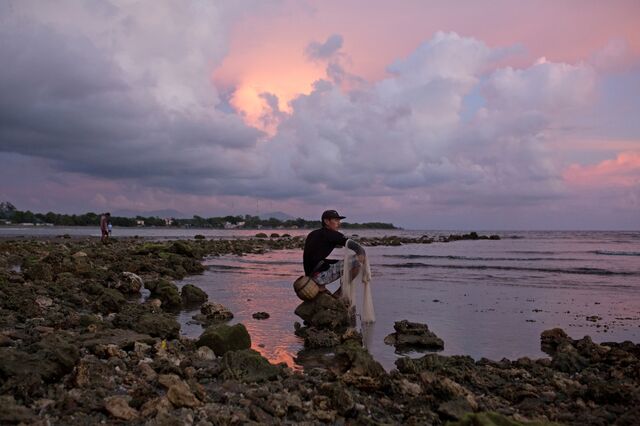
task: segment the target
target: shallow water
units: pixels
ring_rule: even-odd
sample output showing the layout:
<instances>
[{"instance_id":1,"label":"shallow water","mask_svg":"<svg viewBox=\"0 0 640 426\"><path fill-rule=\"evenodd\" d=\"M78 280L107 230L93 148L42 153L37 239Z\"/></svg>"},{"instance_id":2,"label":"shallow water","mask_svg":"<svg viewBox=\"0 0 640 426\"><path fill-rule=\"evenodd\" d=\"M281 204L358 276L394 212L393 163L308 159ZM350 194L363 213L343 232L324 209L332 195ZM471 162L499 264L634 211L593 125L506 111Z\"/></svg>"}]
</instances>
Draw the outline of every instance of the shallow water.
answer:
<instances>
[{"instance_id":1,"label":"shallow water","mask_svg":"<svg viewBox=\"0 0 640 426\"><path fill-rule=\"evenodd\" d=\"M364 330L367 349L389 370L399 355L383 342L384 337L393 331L393 322L403 319L425 323L446 342L443 354L460 354L493 359L544 356L539 347L539 334L548 328L563 327L574 339L589 334L596 342L629 340L640 343L640 232L511 232L501 233L502 240L457 241L449 243L411 244L394 247L367 247L373 274L372 286L377 322ZM194 283L208 293L209 299L229 307L236 314L232 323L243 322L252 336L253 347L274 362L286 362L295 368L297 354L303 348L302 341L293 334L293 323L301 320L292 313L299 302L292 290L292 281L302 273L302 251L287 250L258 255L216 257L205 261L209 269L202 275L189 277L178 284ZM196 338L202 331L201 326L187 323L197 311L184 311L179 314L183 334ZM252 313L265 310L272 316L266 320L252 319ZM359 231L360 235L398 234L390 231ZM407 236L434 235L434 232L403 231ZM333 255L339 259L343 252L338 248ZM408 356L422 356L418 352Z\"/></svg>"}]
</instances>

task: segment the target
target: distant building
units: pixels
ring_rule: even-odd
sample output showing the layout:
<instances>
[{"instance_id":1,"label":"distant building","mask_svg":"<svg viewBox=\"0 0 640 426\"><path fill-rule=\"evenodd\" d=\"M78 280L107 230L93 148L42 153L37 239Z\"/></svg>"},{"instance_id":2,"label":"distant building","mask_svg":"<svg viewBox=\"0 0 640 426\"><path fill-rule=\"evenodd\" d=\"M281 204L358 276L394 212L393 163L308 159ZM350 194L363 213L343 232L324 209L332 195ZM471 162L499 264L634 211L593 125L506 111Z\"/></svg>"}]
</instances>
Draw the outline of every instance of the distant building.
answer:
<instances>
[{"instance_id":1,"label":"distant building","mask_svg":"<svg viewBox=\"0 0 640 426\"><path fill-rule=\"evenodd\" d=\"M143 220L136 220L136 225L139 226L145 226L145 221Z\"/></svg>"},{"instance_id":2,"label":"distant building","mask_svg":"<svg viewBox=\"0 0 640 426\"><path fill-rule=\"evenodd\" d=\"M165 226L171 226L173 223L174 219L172 218L164 218Z\"/></svg>"},{"instance_id":3,"label":"distant building","mask_svg":"<svg viewBox=\"0 0 640 426\"><path fill-rule=\"evenodd\" d=\"M242 221L244 222L239 222L235 224L229 222L225 222L223 226L224 226L224 229L234 229L239 228L244 226L246 222Z\"/></svg>"}]
</instances>

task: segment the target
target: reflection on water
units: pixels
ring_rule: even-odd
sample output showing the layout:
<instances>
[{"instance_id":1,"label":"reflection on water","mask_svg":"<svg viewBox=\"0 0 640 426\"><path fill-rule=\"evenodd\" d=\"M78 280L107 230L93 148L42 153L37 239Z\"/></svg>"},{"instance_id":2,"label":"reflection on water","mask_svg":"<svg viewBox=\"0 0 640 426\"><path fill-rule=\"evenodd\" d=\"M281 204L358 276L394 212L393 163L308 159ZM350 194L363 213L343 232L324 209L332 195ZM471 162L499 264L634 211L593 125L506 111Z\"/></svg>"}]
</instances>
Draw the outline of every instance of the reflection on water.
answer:
<instances>
[{"instance_id":1,"label":"reflection on water","mask_svg":"<svg viewBox=\"0 0 640 426\"><path fill-rule=\"evenodd\" d=\"M377 323L362 329L365 346L385 368L391 369L400 355L383 343L384 337L393 332L393 322L404 319L427 324L445 343L444 354L461 354L492 359L545 356L540 350L539 336L543 330L562 326L574 339L589 334L596 341L640 341L640 294L639 256L629 255L638 252L639 233L625 233L624 240L616 233L579 233L572 235L553 233L521 233L525 238L494 241L460 241L449 243L368 248L373 275L372 287ZM243 322L252 337L252 346L273 362L285 362L292 367L313 366L318 352L303 350L303 341L294 335L294 322L301 320L293 313L299 302L292 289L292 282L302 273L301 250L286 250L257 255L216 257L205 262L210 267L204 275L190 277L178 284L193 283L208 293L210 301L219 302L230 308L235 316L231 323ZM201 334L202 326L187 323L198 310L180 312L182 333L195 338ZM410 258L427 258L429 264L398 268ZM255 320L251 315L259 310L271 314L268 320ZM584 273L595 269L612 273ZM359 310L361 299L360 293L356 300ZM596 321L590 320L594 315L603 318ZM336 250L335 257L342 256L341 250Z\"/></svg>"},{"instance_id":2,"label":"reflection on water","mask_svg":"<svg viewBox=\"0 0 640 426\"><path fill-rule=\"evenodd\" d=\"M181 285L189 283L195 284L207 292L210 301L221 303L229 308L234 314L234 318L229 324L240 322L244 324L252 338L252 348L260 352L273 363L283 362L292 367L296 367L295 358L297 353L303 346L302 340L293 334L294 312L299 302L292 290L292 282L300 274L294 271L300 266L291 259L300 257L300 251L295 251L276 251L262 255L240 256L226 256L215 258L204 263L211 267L203 275L190 277L177 284ZM197 337L202 333L202 326L190 324L183 328L182 333L191 337ZM180 312L179 320L184 325L198 310ZM253 319L252 314L261 311L269 313L270 318L263 320ZM221 269L227 272L221 274Z\"/></svg>"}]
</instances>

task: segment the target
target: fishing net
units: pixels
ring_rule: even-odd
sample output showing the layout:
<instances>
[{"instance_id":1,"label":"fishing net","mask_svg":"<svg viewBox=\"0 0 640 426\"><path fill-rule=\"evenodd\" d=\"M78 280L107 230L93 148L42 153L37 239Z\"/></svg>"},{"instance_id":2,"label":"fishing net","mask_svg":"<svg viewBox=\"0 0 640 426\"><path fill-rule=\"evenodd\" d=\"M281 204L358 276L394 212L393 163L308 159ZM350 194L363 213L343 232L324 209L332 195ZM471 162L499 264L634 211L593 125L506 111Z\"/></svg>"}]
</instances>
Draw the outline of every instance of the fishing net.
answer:
<instances>
[{"instance_id":1,"label":"fishing net","mask_svg":"<svg viewBox=\"0 0 640 426\"><path fill-rule=\"evenodd\" d=\"M356 290L357 282L360 281L363 287L362 320L363 323L371 323L375 322L375 316L371 286L371 273L369 261L366 255L360 269L360 273L355 277L351 277L351 270L355 256L346 249L345 254L342 279L342 296L348 303L350 307L355 305Z\"/></svg>"}]
</instances>

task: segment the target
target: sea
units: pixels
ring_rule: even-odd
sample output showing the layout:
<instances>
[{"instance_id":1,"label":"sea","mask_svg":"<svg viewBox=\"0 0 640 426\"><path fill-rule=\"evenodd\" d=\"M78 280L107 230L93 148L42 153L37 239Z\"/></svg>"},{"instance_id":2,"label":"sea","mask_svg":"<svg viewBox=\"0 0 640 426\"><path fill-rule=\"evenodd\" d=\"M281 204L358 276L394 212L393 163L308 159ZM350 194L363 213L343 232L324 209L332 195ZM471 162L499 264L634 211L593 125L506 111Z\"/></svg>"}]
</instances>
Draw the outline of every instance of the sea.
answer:
<instances>
[{"instance_id":1,"label":"sea","mask_svg":"<svg viewBox=\"0 0 640 426\"><path fill-rule=\"evenodd\" d=\"M394 331L394 322L402 320L423 323L444 341L443 355L467 355L477 360L487 358L491 360L546 357L540 348L540 333L559 326L573 338L591 337L595 342L624 341L640 342L640 232L584 231L476 231L481 235L499 234L501 240L465 240L443 243L366 247L372 271L372 289L376 322L370 325L356 324L370 353L388 370L394 369L395 360L402 356L421 357L425 352L398 352L383 339ZM273 362L284 362L297 370L312 364L315 353L304 349L303 340L294 335L294 323L302 320L293 313L299 302L292 288L293 281L302 273L302 250L279 250L256 255L210 257L204 260L206 271L201 275L189 276L176 285L194 284L206 292L211 300L227 306L235 315L230 324L242 322L250 333L253 347ZM114 236L137 236L158 239L192 238L198 233L210 238L249 238L259 231L147 228L114 228ZM0 227L0 237L53 236L63 234L100 236L97 228ZM395 235L414 237L457 234L469 231L399 230L342 230L353 238ZM197 338L204 329L192 320L197 310L183 310L177 314L184 336ZM296 235L305 235L309 230L278 230L260 230L260 232ZM265 320L253 319L252 314L265 311L271 316ZM336 249L331 257L342 258L344 249ZM360 312L361 294L360 289L355 302Z\"/></svg>"}]
</instances>

